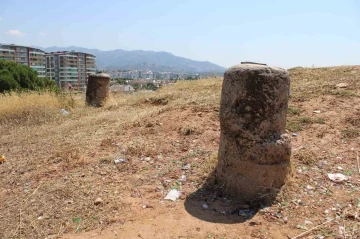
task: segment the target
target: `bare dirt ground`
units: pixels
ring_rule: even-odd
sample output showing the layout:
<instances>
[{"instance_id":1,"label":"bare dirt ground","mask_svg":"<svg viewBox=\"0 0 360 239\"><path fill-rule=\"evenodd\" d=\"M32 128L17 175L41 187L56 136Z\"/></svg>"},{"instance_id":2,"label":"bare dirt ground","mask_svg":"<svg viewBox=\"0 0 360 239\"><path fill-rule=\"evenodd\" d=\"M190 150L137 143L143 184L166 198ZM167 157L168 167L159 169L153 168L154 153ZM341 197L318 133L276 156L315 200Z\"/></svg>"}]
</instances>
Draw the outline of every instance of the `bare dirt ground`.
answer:
<instances>
[{"instance_id":1,"label":"bare dirt ground","mask_svg":"<svg viewBox=\"0 0 360 239\"><path fill-rule=\"evenodd\" d=\"M273 205L253 205L247 202L239 202L226 197L213 182L212 172L216 166L220 130L218 114L222 79L214 79L178 83L155 92L130 95L114 96L104 109L88 109L81 105L81 97L68 116L59 116L58 109L35 109L15 122L9 112L0 123L0 154L5 154L6 162L0 165L0 211L0 238L64 238L73 239L96 238L289 238L360 238L360 171L357 159L360 143L360 67L338 67L318 69L291 69L292 90L287 127L290 134L295 133L292 138L293 174ZM175 202L163 199L172 188L182 192L180 199ZM328 173L341 173L348 178L342 182L332 182L328 177ZM336 88L337 83L348 83L345 88ZM114 163L114 159L125 159L125 162Z\"/></svg>"}]
</instances>

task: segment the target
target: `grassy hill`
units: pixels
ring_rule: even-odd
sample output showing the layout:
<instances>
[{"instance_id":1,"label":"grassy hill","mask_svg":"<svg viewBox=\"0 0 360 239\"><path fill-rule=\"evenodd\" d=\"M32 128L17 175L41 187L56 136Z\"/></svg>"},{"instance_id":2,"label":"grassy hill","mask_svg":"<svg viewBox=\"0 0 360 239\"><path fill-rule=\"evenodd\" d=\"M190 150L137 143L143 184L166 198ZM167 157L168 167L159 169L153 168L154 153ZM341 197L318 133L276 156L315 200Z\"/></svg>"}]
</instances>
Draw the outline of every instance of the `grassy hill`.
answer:
<instances>
[{"instance_id":1,"label":"grassy hill","mask_svg":"<svg viewBox=\"0 0 360 239\"><path fill-rule=\"evenodd\" d=\"M95 235L99 238L169 238L181 236L185 238L291 238L328 220L332 220L307 235L333 236L342 233L348 237L358 235L359 228L360 176L356 156L360 144L360 66L345 66L328 68L296 68L288 70L291 76L291 95L287 126L289 133L298 133L292 139L293 176L279 195L277 203L260 211L252 218L242 218L236 210L245 206L207 189L204 184L211 184L211 173L215 167L220 132L218 114L222 79L211 79L192 81L181 81L154 92L140 92L130 95L122 94L112 95L105 108L88 108L84 106L84 95L76 95L74 108L69 108L71 101L68 95L60 97L52 94L29 94L0 96L0 155L4 154L6 161L0 165L0 199L0 238L44 238L48 236L68 238L88 238ZM172 187L183 190L183 195L178 202L164 201L164 196ZM337 172L349 176L348 181L343 183L331 183L326 174ZM69 115L63 116L60 112L61 107L69 110ZM115 164L114 159L126 159L126 162ZM344 89L335 86L340 83L347 83ZM103 201L98 205L94 205L97 198ZM344 227L345 232L339 232L339 226ZM182 175L186 175L186 181L181 181ZM208 209L202 208L205 202Z\"/></svg>"}]
</instances>

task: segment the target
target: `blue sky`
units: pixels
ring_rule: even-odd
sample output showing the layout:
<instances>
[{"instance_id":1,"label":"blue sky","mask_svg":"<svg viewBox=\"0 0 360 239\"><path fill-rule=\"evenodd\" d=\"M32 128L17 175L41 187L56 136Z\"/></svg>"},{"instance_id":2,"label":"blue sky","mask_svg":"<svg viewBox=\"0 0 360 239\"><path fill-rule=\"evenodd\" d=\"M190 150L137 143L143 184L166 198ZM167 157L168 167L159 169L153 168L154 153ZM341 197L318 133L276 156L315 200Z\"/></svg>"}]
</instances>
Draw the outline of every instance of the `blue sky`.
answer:
<instances>
[{"instance_id":1,"label":"blue sky","mask_svg":"<svg viewBox=\"0 0 360 239\"><path fill-rule=\"evenodd\" d=\"M255 61L286 68L296 66L319 66L360 64L360 0L256 0L252 1L232 0L105 0L98 1L84 0L0 0L0 42L47 47L52 46L79 46L104 50L114 49L167 51L176 55L198 60L207 60L228 68L243 61Z\"/></svg>"}]
</instances>

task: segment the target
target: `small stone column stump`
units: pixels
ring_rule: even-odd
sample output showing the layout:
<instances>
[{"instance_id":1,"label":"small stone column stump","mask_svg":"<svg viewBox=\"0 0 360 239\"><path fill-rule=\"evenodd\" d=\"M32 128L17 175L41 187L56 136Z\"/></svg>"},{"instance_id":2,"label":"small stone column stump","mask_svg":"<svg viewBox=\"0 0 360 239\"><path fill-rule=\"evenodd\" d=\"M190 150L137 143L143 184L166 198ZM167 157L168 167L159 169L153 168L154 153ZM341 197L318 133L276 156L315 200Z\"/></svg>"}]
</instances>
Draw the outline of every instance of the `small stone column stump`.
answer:
<instances>
[{"instance_id":1,"label":"small stone column stump","mask_svg":"<svg viewBox=\"0 0 360 239\"><path fill-rule=\"evenodd\" d=\"M217 182L224 186L224 192L243 201L248 202L258 199L267 200L272 200L278 191L284 184L290 169L291 144L289 135L285 134L286 118L288 107L288 101L290 89L290 79L286 70L267 66L265 64L243 63L230 68L225 72L222 89L220 109L220 118L221 132L217 166L215 174Z\"/></svg>"},{"instance_id":2,"label":"small stone column stump","mask_svg":"<svg viewBox=\"0 0 360 239\"><path fill-rule=\"evenodd\" d=\"M93 74L89 75L88 80L86 92L86 104L89 106L99 107L103 107L105 104L106 100L109 95L110 80L110 76L106 74L102 73L96 73L98 74Z\"/></svg>"}]
</instances>

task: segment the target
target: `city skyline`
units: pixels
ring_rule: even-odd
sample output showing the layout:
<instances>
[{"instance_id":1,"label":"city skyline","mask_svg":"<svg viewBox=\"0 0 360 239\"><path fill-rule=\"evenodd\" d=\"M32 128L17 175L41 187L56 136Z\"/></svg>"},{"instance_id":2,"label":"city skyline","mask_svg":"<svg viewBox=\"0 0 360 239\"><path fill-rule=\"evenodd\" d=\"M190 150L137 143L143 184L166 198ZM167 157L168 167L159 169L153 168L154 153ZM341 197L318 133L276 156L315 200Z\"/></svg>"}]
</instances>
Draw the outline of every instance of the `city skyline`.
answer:
<instances>
[{"instance_id":1,"label":"city skyline","mask_svg":"<svg viewBox=\"0 0 360 239\"><path fill-rule=\"evenodd\" d=\"M156 80L191 79L200 79L200 75L195 73L181 73L169 71L134 70L102 70L98 68L95 61L96 56L86 52L79 52L74 50L66 51L47 52L33 46L27 46L12 44L6 44L0 43L0 60L7 60L17 62L15 63L26 65L35 70L40 78L47 77L55 82L62 88L66 87L71 84L83 91L86 87L87 76L100 70L106 72L113 79L119 78L137 80Z\"/></svg>"}]
</instances>

